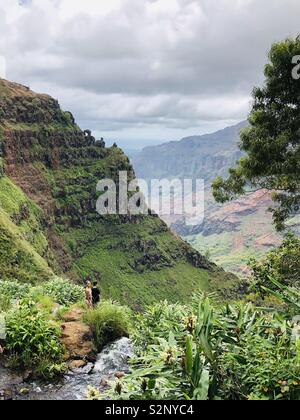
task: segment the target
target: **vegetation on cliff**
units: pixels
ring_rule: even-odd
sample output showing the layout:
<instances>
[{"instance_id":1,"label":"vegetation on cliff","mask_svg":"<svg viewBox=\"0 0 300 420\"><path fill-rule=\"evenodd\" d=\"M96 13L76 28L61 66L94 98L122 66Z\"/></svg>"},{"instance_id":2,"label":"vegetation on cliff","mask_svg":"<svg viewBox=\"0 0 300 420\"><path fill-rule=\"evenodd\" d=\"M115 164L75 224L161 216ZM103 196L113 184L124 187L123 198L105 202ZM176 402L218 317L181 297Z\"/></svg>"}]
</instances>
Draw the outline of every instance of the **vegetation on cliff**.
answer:
<instances>
[{"instance_id":1,"label":"vegetation on cliff","mask_svg":"<svg viewBox=\"0 0 300 420\"><path fill-rule=\"evenodd\" d=\"M25 195L8 177L2 176L0 179L0 278L3 280L17 280L21 282L40 282L50 277L54 273L49 265L53 260L44 231L42 220L43 218L41 209L30 200Z\"/></svg>"},{"instance_id":2,"label":"vegetation on cliff","mask_svg":"<svg viewBox=\"0 0 300 420\"><path fill-rule=\"evenodd\" d=\"M106 148L103 141L96 141L89 130L81 131L75 123L72 115L62 111L55 100L46 95L35 94L26 87L0 80L0 118L2 166L0 208L1 249L0 254L1 278L33 283L49 279L55 274L65 274L79 283L90 277L101 280L101 288L105 297L117 299L139 310L146 304L169 297L171 287L174 301L188 299L193 291L208 290L214 283L234 282L234 277L226 274L170 232L164 223L157 216L99 216L96 211L97 192L96 187L99 179L110 178L117 182L119 171L127 171L129 180L133 179L134 173L127 157L116 147Z\"/></svg>"}]
</instances>

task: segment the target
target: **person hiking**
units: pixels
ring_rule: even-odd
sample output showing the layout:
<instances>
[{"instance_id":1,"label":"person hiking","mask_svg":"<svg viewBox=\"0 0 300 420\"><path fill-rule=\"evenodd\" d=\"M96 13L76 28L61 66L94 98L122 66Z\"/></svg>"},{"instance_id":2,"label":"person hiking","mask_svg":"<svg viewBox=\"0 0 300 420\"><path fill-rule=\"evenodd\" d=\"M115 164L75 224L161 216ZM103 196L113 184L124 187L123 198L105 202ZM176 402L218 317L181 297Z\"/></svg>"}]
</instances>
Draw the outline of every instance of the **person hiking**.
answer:
<instances>
[{"instance_id":1,"label":"person hiking","mask_svg":"<svg viewBox=\"0 0 300 420\"><path fill-rule=\"evenodd\" d=\"M85 295L86 303L89 308L92 308L93 306L93 300L92 289L91 282L87 280L85 290Z\"/></svg>"},{"instance_id":2,"label":"person hiking","mask_svg":"<svg viewBox=\"0 0 300 420\"><path fill-rule=\"evenodd\" d=\"M100 302L100 291L98 287L98 283L96 282L93 283L92 294L92 298L93 306L95 306L99 304Z\"/></svg>"}]
</instances>

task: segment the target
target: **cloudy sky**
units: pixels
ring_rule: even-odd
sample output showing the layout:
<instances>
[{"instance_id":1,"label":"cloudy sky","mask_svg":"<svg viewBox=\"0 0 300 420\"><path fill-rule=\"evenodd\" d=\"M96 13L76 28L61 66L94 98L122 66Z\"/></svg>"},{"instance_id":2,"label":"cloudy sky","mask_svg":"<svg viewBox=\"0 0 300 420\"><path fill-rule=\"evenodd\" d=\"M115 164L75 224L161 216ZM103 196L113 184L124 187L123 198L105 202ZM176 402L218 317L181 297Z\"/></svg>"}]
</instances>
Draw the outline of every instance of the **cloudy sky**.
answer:
<instances>
[{"instance_id":1,"label":"cloudy sky","mask_svg":"<svg viewBox=\"0 0 300 420\"><path fill-rule=\"evenodd\" d=\"M6 60L6 78L23 83L35 90L49 93L60 101L64 108L72 111L82 128L91 128L97 136L103 136L110 142L117 140L122 147L135 148L148 144L179 139L184 136L214 131L245 119L249 109L251 88L262 81L262 72L268 49L273 42L299 33L300 0L0 0L0 53ZM0 73L4 71L3 59L0 58Z\"/></svg>"}]
</instances>

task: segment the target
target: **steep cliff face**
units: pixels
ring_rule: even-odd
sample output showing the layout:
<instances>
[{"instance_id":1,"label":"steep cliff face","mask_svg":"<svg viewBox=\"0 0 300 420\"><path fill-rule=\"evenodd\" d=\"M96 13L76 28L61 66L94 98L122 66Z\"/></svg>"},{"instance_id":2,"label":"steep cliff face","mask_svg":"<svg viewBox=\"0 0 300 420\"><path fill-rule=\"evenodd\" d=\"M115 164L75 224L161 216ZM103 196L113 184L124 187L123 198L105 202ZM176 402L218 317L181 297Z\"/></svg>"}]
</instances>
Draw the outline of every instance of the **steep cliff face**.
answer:
<instances>
[{"instance_id":1,"label":"steep cliff face","mask_svg":"<svg viewBox=\"0 0 300 420\"><path fill-rule=\"evenodd\" d=\"M27 232L22 231L21 226L23 222L22 203L11 199L17 208L15 212L7 210L0 199L0 209L13 224L12 229L20 239L28 244L27 255L36 257L29 281L39 281L41 268L37 262L42 263L43 278L61 272L79 281L89 277L100 279L104 295L124 301L136 307L163 298L184 300L200 288L208 289L214 284L234 280L169 231L166 225L157 217L99 216L96 211L96 185L99 180L105 178L118 179L119 171L128 171L129 181L135 175L127 157L117 147L105 148L103 141L96 142L89 131L81 132L70 113L63 112L56 101L48 96L35 94L26 87L0 80L0 111L1 181L10 185L7 195L13 190L23 195L22 201L27 202L31 222L27 224ZM36 241L28 236L37 234L42 241ZM19 265L18 259L12 260L13 268ZM17 241L5 238L16 247ZM2 259L4 264L7 257L3 254ZM0 277L4 273L0 267ZM32 222L33 214L37 219Z\"/></svg>"},{"instance_id":2,"label":"steep cliff face","mask_svg":"<svg viewBox=\"0 0 300 420\"><path fill-rule=\"evenodd\" d=\"M228 270L248 275L250 271L248 267L249 260L252 258L257 258L263 255L271 248L279 245L282 241L282 235L275 230L272 221L272 215L268 210L273 204L270 191L261 190L222 206L217 206L209 212L203 223L192 230L188 231L186 227L181 224L177 225L176 230L181 230L183 236L190 242L193 247L201 252L209 252L210 258Z\"/></svg>"},{"instance_id":3,"label":"steep cliff face","mask_svg":"<svg viewBox=\"0 0 300 420\"><path fill-rule=\"evenodd\" d=\"M134 167L138 176L145 179L177 177L182 178L204 179L207 183L212 180L218 175L222 176L226 175L227 168L235 163L241 155L237 146L239 138L239 133L242 128L246 126L245 121L233 127L230 127L212 134L188 137L176 142L169 142L158 146L146 147L143 151L133 158Z\"/></svg>"}]
</instances>

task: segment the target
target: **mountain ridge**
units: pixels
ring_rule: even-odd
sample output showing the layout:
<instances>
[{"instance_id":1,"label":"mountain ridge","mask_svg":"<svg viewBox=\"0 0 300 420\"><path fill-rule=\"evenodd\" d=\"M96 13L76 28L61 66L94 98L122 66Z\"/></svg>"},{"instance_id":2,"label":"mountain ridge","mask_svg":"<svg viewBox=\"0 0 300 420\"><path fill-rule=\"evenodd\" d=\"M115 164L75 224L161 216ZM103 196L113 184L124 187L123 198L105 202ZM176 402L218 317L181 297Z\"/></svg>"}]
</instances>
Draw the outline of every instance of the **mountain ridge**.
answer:
<instances>
[{"instance_id":1,"label":"mountain ridge","mask_svg":"<svg viewBox=\"0 0 300 420\"><path fill-rule=\"evenodd\" d=\"M189 299L193 292L234 284L235 277L226 273L208 260L177 236L171 233L165 223L156 216L101 216L96 213L96 186L99 179L108 178L117 180L119 171L128 171L129 181L135 177L133 169L124 153L117 147L106 148L102 140L97 142L89 130L83 131L77 126L71 113L62 111L57 101L47 95L36 94L25 87L1 79L0 84L0 110L1 182L7 185L7 191L3 191L0 210L10 222L14 237L0 224L0 250L0 277L21 279L24 272L31 271L32 276L24 281L37 282L54 274L66 275L78 282L91 277L100 280L104 296L128 303L137 309L156 300L170 298L170 289L173 301ZM35 274L36 262L32 257L34 252L43 263L43 275ZM18 245L16 237L24 242L26 250ZM12 206L3 206L10 198ZM15 200L20 193L23 200ZM29 268L26 260L33 262Z\"/></svg>"},{"instance_id":2,"label":"mountain ridge","mask_svg":"<svg viewBox=\"0 0 300 420\"><path fill-rule=\"evenodd\" d=\"M186 137L178 141L167 142L157 146L147 147L142 150L137 156L133 157L132 162L138 177L144 179L177 177L182 178L194 178L203 179L207 182L219 175L224 175L227 168L238 160L242 155L238 148L239 133L248 123L242 122L237 125L220 130L214 133L198 136L192 136ZM222 138L223 147L219 143Z\"/></svg>"},{"instance_id":3,"label":"mountain ridge","mask_svg":"<svg viewBox=\"0 0 300 420\"><path fill-rule=\"evenodd\" d=\"M195 249L209 256L211 260L220 265L225 269L240 274L249 274L248 263L250 258L261 256L271 248L280 245L283 236L277 232L272 223L272 216L268 210L273 204L271 191L261 191L241 197L235 201L222 205L217 204L212 197L211 188L211 183L216 176L227 177L228 171L243 154L239 149L239 131L248 125L245 121L238 124L207 135L187 137L178 142L165 143L160 146L146 149L138 156L132 160L135 170L140 178L160 177L165 178L205 178L205 215L204 220L192 226L186 225L186 216L162 216L170 228L191 244ZM299 221L294 221L296 225L292 228L295 232L299 231Z\"/></svg>"}]
</instances>

